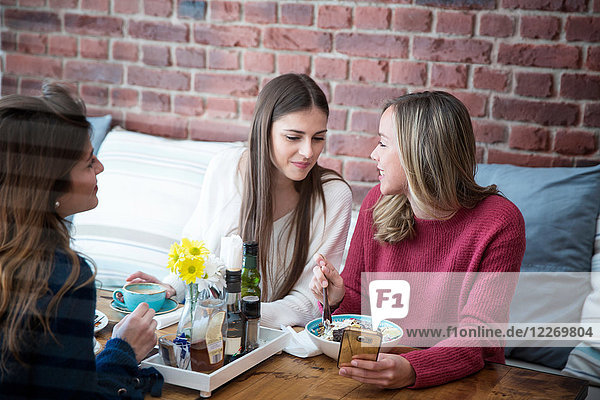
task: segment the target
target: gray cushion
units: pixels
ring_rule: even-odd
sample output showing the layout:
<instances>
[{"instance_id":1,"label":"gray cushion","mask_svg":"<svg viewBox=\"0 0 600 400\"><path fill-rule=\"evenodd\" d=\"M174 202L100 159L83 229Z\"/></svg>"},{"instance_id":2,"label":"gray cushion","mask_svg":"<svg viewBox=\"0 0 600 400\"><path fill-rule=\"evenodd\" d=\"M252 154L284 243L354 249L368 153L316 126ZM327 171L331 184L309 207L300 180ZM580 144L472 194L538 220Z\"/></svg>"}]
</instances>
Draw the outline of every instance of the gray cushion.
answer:
<instances>
[{"instance_id":1,"label":"gray cushion","mask_svg":"<svg viewBox=\"0 0 600 400\"><path fill-rule=\"evenodd\" d=\"M600 166L583 168L530 168L507 165L483 164L478 166L476 181L482 185L496 184L503 194L521 210L525 221L527 245L516 294L511 305L510 322L529 322L552 323L580 322L582 305L591 288L589 280L594 239L596 218L600 207ZM531 342L514 343L515 347L506 347L506 355L512 357L557 368L563 368L571 350L577 343L561 343L559 347L540 347L540 342L536 342L536 347L531 347Z\"/></svg>"},{"instance_id":2,"label":"gray cushion","mask_svg":"<svg viewBox=\"0 0 600 400\"><path fill-rule=\"evenodd\" d=\"M92 132L91 139L92 145L94 149L94 154L97 155L99 149L108 131L109 131L112 119L112 116L109 114L104 116L98 117L88 117L87 119L90 123L92 127Z\"/></svg>"}]
</instances>

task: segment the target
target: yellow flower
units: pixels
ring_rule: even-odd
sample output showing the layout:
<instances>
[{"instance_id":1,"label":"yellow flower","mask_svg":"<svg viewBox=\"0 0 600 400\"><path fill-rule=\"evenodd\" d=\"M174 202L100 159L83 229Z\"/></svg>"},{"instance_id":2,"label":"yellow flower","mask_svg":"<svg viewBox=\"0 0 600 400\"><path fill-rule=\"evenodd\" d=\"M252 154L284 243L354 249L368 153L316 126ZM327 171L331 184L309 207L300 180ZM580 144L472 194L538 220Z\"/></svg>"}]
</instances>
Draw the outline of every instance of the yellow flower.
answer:
<instances>
[{"instance_id":1,"label":"yellow flower","mask_svg":"<svg viewBox=\"0 0 600 400\"><path fill-rule=\"evenodd\" d=\"M181 241L182 246L192 258L200 258L205 259L210 252L205 246L204 241L190 240L184 237Z\"/></svg>"},{"instance_id":2,"label":"yellow flower","mask_svg":"<svg viewBox=\"0 0 600 400\"><path fill-rule=\"evenodd\" d=\"M182 246L177 243L173 243L170 248L168 255L168 262L167 266L171 272L176 273L178 272L178 264L181 260L185 258L185 250Z\"/></svg>"},{"instance_id":3,"label":"yellow flower","mask_svg":"<svg viewBox=\"0 0 600 400\"><path fill-rule=\"evenodd\" d=\"M204 258L187 258L181 259L178 263L179 275L182 280L187 284L196 282L196 279L201 278L204 274L204 265L205 261Z\"/></svg>"}]
</instances>

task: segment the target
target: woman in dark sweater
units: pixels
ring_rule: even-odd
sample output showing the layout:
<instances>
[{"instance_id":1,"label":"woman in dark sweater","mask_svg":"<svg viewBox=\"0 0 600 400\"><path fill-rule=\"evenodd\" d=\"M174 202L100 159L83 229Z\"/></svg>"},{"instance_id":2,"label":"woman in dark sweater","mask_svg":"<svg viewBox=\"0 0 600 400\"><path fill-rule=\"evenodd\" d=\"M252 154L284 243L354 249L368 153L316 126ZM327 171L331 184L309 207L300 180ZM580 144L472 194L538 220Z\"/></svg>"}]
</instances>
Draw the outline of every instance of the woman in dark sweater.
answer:
<instances>
[{"instance_id":1,"label":"woman in dark sweater","mask_svg":"<svg viewBox=\"0 0 600 400\"><path fill-rule=\"evenodd\" d=\"M42 97L11 95L0 99L0 399L58 399L141 398L152 386L159 391L163 378L154 370L139 370L138 364L156 343L154 311L143 304L116 325L104 351L95 359L93 350L93 323L96 298L94 275L89 264L69 247L70 236L64 217L94 208L97 204L96 175L103 171L103 166L94 155L89 136L90 126L85 117L85 107L82 101L71 96L63 85L44 85Z\"/></svg>"}]
</instances>

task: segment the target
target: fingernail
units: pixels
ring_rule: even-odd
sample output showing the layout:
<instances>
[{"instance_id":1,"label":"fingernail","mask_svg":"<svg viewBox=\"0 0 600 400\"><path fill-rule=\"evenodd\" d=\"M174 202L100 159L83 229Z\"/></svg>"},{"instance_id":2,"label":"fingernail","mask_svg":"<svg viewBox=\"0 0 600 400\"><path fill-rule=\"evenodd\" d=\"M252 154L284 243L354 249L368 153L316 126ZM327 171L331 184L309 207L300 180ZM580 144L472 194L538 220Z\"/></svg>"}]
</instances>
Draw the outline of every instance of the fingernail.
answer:
<instances>
[{"instance_id":1,"label":"fingernail","mask_svg":"<svg viewBox=\"0 0 600 400\"><path fill-rule=\"evenodd\" d=\"M339 374L342 375L346 375L346 370L344 369L340 369Z\"/></svg>"},{"instance_id":2,"label":"fingernail","mask_svg":"<svg viewBox=\"0 0 600 400\"><path fill-rule=\"evenodd\" d=\"M322 266L325 266L326 265L325 261L322 260L318 263Z\"/></svg>"},{"instance_id":3,"label":"fingernail","mask_svg":"<svg viewBox=\"0 0 600 400\"><path fill-rule=\"evenodd\" d=\"M354 360L352 362L351 360L351 365L355 367L359 366L358 365L358 362Z\"/></svg>"}]
</instances>

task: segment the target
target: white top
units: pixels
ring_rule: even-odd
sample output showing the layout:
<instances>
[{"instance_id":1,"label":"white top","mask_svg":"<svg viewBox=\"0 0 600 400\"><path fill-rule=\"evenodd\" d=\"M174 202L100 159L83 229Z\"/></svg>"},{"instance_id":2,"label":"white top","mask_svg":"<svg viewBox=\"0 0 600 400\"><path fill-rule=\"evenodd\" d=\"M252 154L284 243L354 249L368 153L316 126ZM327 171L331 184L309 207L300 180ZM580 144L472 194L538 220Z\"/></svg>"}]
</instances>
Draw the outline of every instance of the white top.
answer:
<instances>
[{"instance_id":1,"label":"white top","mask_svg":"<svg viewBox=\"0 0 600 400\"><path fill-rule=\"evenodd\" d=\"M324 210L321 202L317 200L312 221L308 257L303 273L289 293L280 300L263 302L261 308L261 325L279 329L282 325L303 326L309 321L320 316L318 304L309 288L314 265L313 256L320 252L336 267L340 266L350 223L352 199L351 189L341 180L334 180L323 184L326 206L326 221L324 221ZM213 158L207 169L199 202L190 220L184 228L182 237L204 241L208 249L214 254L219 254L221 237L239 233L238 228L242 199L242 179L238 170L239 161L246 148L236 147L224 151ZM286 239L290 228L292 211L273 223L271 250L266 276L261 277L262 292L267 284L270 296L283 280L283 268L287 268L291 263L295 243L287 243ZM185 284L175 274L171 274L163 280L177 290L177 300L182 301L185 293Z\"/></svg>"}]
</instances>

